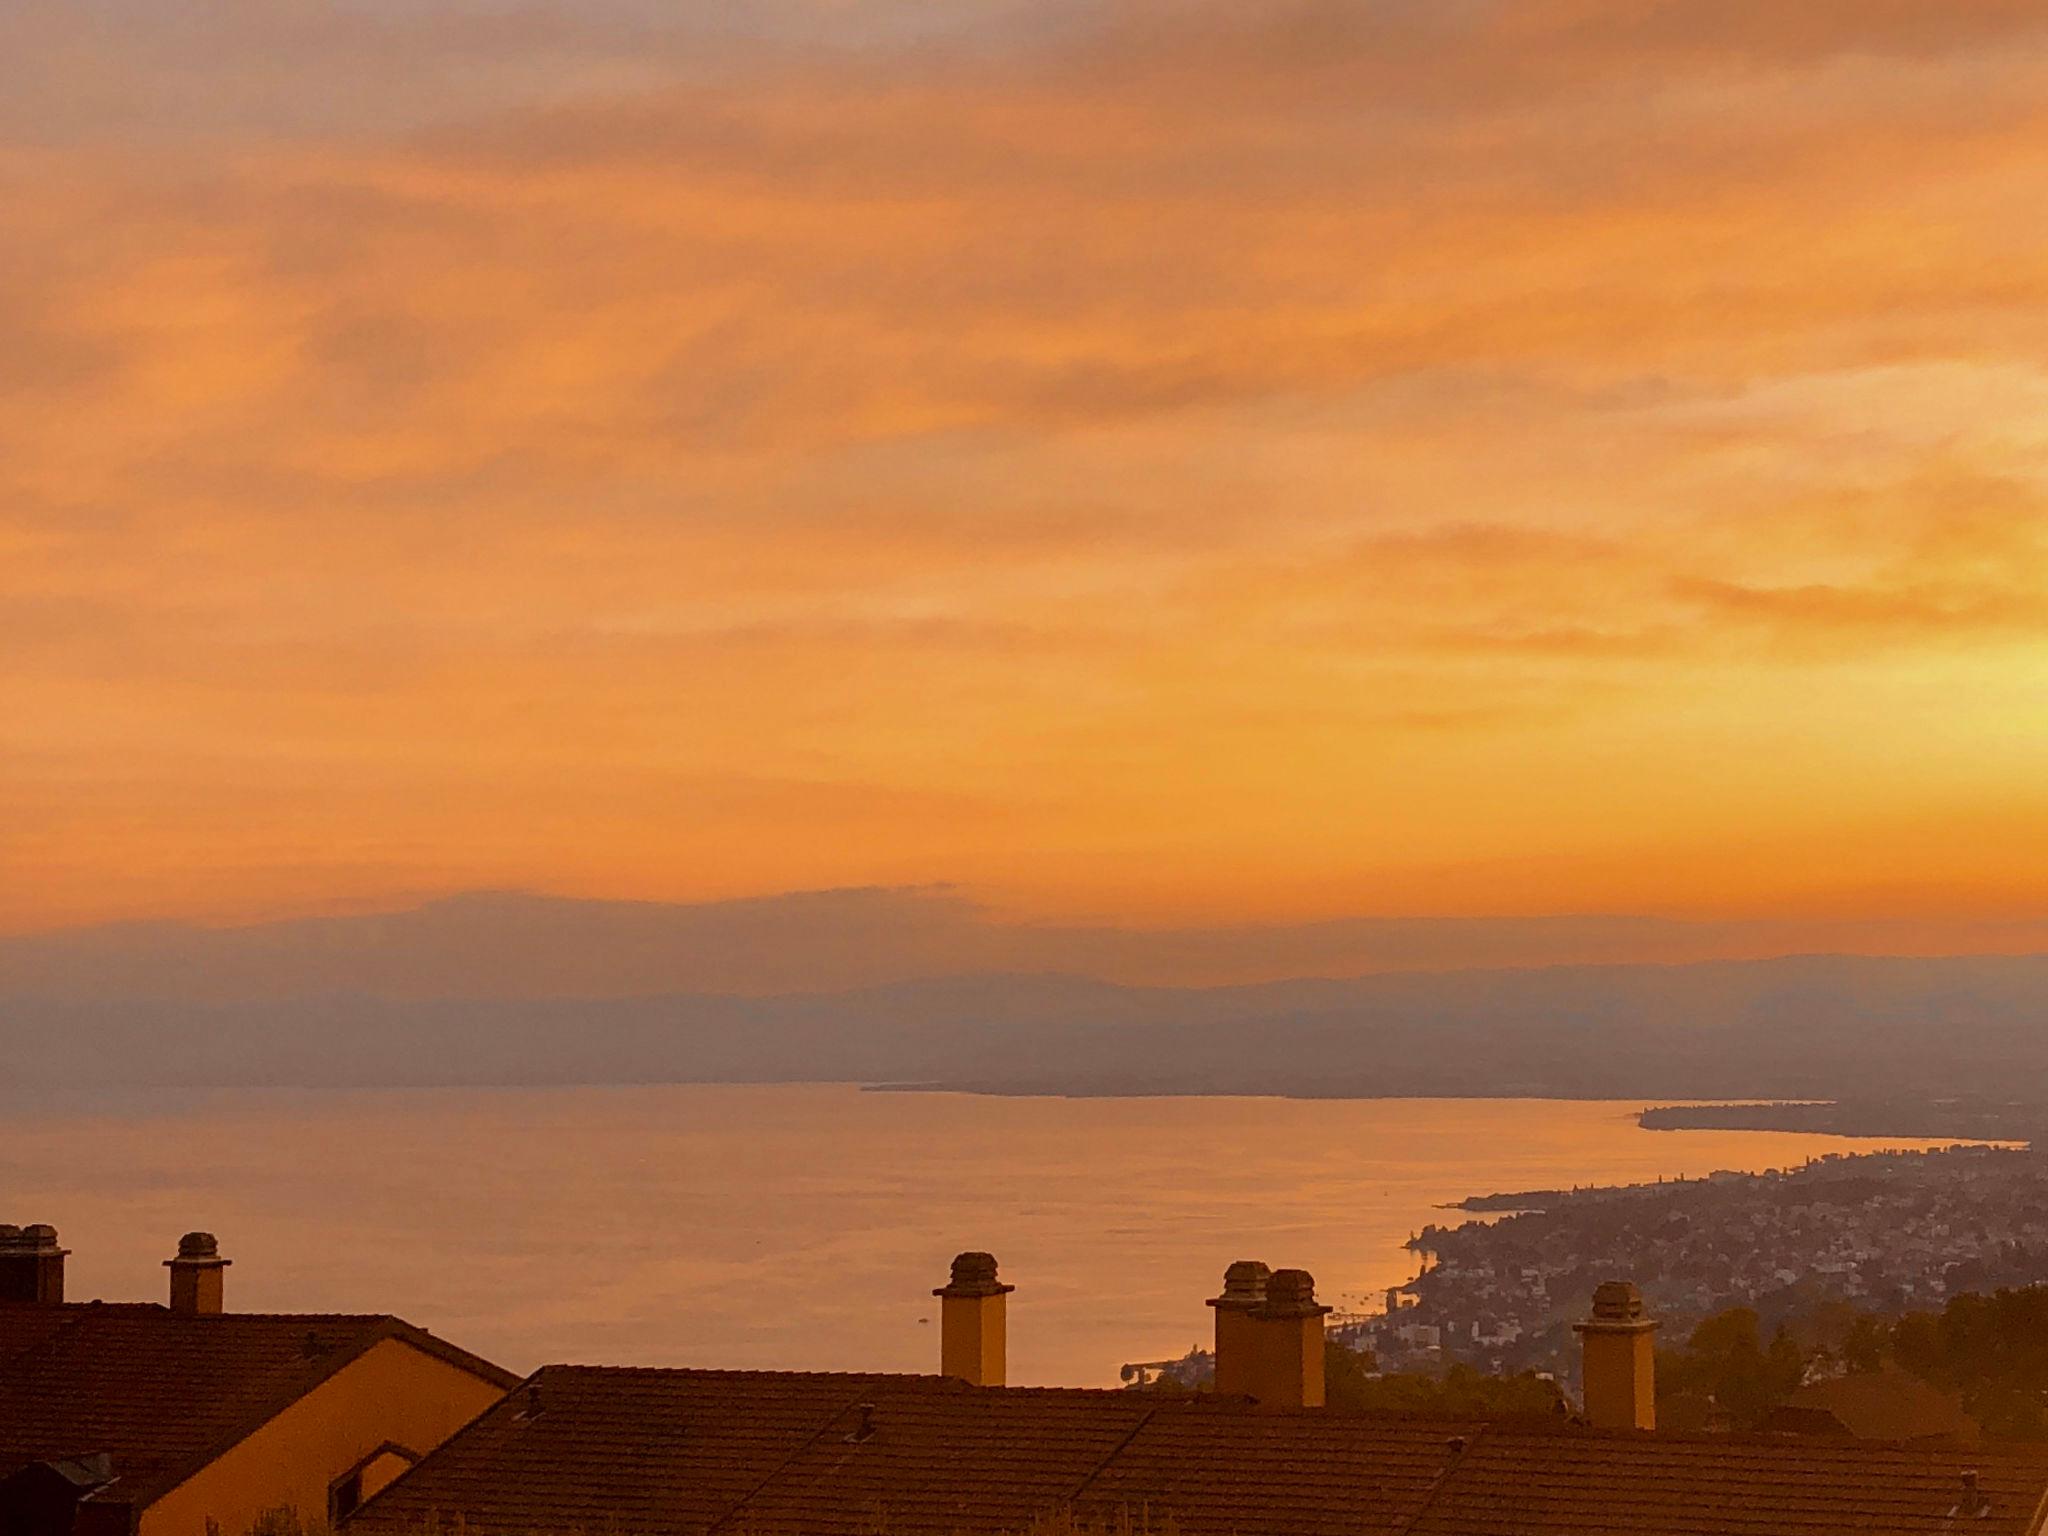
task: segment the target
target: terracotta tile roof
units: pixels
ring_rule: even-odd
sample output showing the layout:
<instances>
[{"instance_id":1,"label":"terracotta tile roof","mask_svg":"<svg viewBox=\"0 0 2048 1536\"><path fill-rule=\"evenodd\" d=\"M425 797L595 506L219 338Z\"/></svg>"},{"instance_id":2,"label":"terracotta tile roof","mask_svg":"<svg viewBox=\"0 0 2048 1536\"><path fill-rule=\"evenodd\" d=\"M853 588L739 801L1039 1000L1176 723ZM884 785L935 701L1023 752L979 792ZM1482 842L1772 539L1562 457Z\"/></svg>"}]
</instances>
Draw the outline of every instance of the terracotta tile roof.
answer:
<instances>
[{"instance_id":1,"label":"terracotta tile roof","mask_svg":"<svg viewBox=\"0 0 2048 1536\"><path fill-rule=\"evenodd\" d=\"M1956 1444L1973 1444L1980 1436L1979 1426L1964 1410L1959 1396L1899 1370L1887 1370L1850 1375L1801 1387L1775 1415L1768 1427L1796 1432L1849 1434L1864 1438L1906 1441L1946 1439Z\"/></svg>"},{"instance_id":2,"label":"terracotta tile roof","mask_svg":"<svg viewBox=\"0 0 2048 1536\"><path fill-rule=\"evenodd\" d=\"M621 1368L546 1368L461 1434L459 1455L430 1454L432 1480L386 1490L357 1513L364 1530L411 1528L441 1512L465 1511L471 1523L493 1530L582 1530L620 1533L703 1530L747 1497L796 1451L849 1407L908 1377L809 1374L792 1376Z\"/></svg>"},{"instance_id":3,"label":"terracotta tile roof","mask_svg":"<svg viewBox=\"0 0 2048 1536\"><path fill-rule=\"evenodd\" d=\"M33 1461L110 1454L118 1480L105 1496L144 1503L239 1440L337 1370L385 1338L400 1338L509 1388L517 1378L394 1317L353 1315L178 1314L158 1305L87 1303L59 1305L0 1304L0 1474Z\"/></svg>"},{"instance_id":4,"label":"terracotta tile roof","mask_svg":"<svg viewBox=\"0 0 2048 1536\"><path fill-rule=\"evenodd\" d=\"M935 1376L891 1384L842 1409L779 1466L726 1526L821 1536L867 1536L879 1527L911 1536L1022 1529L1034 1516L1069 1501L1142 1425L1151 1408L1134 1394L1046 1390L984 1390Z\"/></svg>"},{"instance_id":5,"label":"terracotta tile roof","mask_svg":"<svg viewBox=\"0 0 2048 1536\"><path fill-rule=\"evenodd\" d=\"M0 1367L13 1357L42 1343L52 1335L76 1322L80 1311L78 1307L4 1302L0 1302ZM161 1310L139 1303L121 1309L138 1311ZM121 1304L101 1304L111 1311Z\"/></svg>"},{"instance_id":6,"label":"terracotta tile roof","mask_svg":"<svg viewBox=\"0 0 2048 1536\"><path fill-rule=\"evenodd\" d=\"M1131 1394L1051 1389L979 1390L945 1377L549 1367L464 1433L461 1455L428 1457L430 1476L384 1494L359 1515L364 1530L415 1526L438 1510L460 1510L471 1526L509 1530L709 1531L740 1512L761 1528L866 1532L877 1509L888 1509L892 1530L1001 1529L1068 1500L1150 1415L1156 1402Z\"/></svg>"},{"instance_id":7,"label":"terracotta tile roof","mask_svg":"<svg viewBox=\"0 0 2048 1536\"><path fill-rule=\"evenodd\" d=\"M2048 1481L2048 1451L1931 1452L1866 1442L1759 1437L1620 1435L1316 1411L1264 1412L1237 1400L1115 1392L978 1389L944 1378L550 1367L358 1511L348 1536L416 1536L460 1526L471 1536L578 1532L662 1536L987 1536L1020 1531L1036 1515L1067 1507L1089 1516L1170 1515L1188 1536L1753 1536L2034 1536ZM1965 1508L1964 1472L1974 1470L1984 1509Z\"/></svg>"},{"instance_id":8,"label":"terracotta tile roof","mask_svg":"<svg viewBox=\"0 0 2048 1536\"><path fill-rule=\"evenodd\" d=\"M1226 1401L1209 1413L1165 1412L1152 1415L1131 1442L1074 1499L1078 1508L1105 1517L1122 1509L1170 1512L1187 1536L1228 1536L1258 1531L1288 1532L1290 1536L1396 1531L1421 1508L1449 1461L1452 1440L1477 1434L1477 1424L1321 1411L1261 1412Z\"/></svg>"},{"instance_id":9,"label":"terracotta tile roof","mask_svg":"<svg viewBox=\"0 0 2048 1536\"><path fill-rule=\"evenodd\" d=\"M1492 1428L1474 1438L1427 1507L1402 1536L1713 1536L1936 1536L1949 1532L1994 1536L2029 1536L2037 1530L2048 1483L2048 1452L2021 1447L1950 1453L1876 1443L1799 1437L1565 1433ZM1976 1499L1966 1492L1965 1473L1976 1473Z\"/></svg>"}]
</instances>

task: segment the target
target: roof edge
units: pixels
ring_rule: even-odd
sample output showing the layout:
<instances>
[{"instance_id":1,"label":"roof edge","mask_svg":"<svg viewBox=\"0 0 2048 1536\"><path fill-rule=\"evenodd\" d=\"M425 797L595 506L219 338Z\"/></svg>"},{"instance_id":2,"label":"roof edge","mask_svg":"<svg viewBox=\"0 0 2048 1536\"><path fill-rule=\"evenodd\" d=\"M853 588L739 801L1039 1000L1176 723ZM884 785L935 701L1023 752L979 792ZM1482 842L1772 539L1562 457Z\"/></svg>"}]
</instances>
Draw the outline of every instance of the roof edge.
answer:
<instances>
[{"instance_id":1,"label":"roof edge","mask_svg":"<svg viewBox=\"0 0 2048 1536\"><path fill-rule=\"evenodd\" d=\"M527 1379L481 1356L462 1348L422 1327L393 1316L386 1319L392 1330L391 1335L432 1356L466 1371L507 1393Z\"/></svg>"},{"instance_id":2,"label":"roof edge","mask_svg":"<svg viewBox=\"0 0 2048 1536\"><path fill-rule=\"evenodd\" d=\"M438 1445L360 1504L343 1522L344 1526L363 1512L372 1508L394 1489L403 1487L411 1477L454 1448L472 1431L493 1415L503 1410L520 1387L536 1382L553 1367L541 1366L527 1377L514 1379L512 1388L452 1432Z\"/></svg>"},{"instance_id":3,"label":"roof edge","mask_svg":"<svg viewBox=\"0 0 2048 1536\"><path fill-rule=\"evenodd\" d=\"M106 1488L107 1498L100 1502L91 1494L83 1502L125 1503L139 1512L177 1489L384 1342L399 1342L481 1378L505 1392L521 1380L504 1368L451 1344L417 1325L388 1314L367 1314L358 1319L374 1326L315 1360L259 1409L252 1412L238 1427L172 1469L135 1482L119 1476Z\"/></svg>"}]
</instances>

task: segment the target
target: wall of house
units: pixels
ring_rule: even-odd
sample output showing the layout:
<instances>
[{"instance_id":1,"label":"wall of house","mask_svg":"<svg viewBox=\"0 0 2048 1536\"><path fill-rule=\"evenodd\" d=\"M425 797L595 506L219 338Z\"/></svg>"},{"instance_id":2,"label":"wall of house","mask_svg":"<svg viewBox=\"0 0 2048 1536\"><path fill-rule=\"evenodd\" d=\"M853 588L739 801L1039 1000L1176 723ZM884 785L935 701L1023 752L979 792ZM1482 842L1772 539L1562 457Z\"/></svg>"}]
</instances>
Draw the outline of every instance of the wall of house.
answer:
<instances>
[{"instance_id":1,"label":"wall of house","mask_svg":"<svg viewBox=\"0 0 2048 1536\"><path fill-rule=\"evenodd\" d=\"M414 1463L408 1456L385 1451L362 1468L360 1483L360 1498L367 1499L383 1489L409 1469ZM425 1454L423 1447L418 1454Z\"/></svg>"},{"instance_id":2,"label":"wall of house","mask_svg":"<svg viewBox=\"0 0 2048 1536\"><path fill-rule=\"evenodd\" d=\"M329 1487L389 1443L423 1456L500 1398L500 1388L397 1339L382 1341L142 1512L138 1536L203 1536L210 1517L226 1536L241 1536L264 1511L290 1505L309 1528L326 1524Z\"/></svg>"}]
</instances>

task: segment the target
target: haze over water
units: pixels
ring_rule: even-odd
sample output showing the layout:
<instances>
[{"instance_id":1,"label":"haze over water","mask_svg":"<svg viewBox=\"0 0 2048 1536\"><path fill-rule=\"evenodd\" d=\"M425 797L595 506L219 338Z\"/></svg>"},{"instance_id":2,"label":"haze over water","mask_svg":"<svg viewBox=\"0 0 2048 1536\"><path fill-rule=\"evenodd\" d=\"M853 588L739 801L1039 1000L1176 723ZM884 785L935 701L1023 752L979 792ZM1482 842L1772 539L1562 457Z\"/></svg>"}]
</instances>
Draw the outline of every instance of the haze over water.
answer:
<instances>
[{"instance_id":1,"label":"haze over water","mask_svg":"<svg viewBox=\"0 0 2048 1536\"><path fill-rule=\"evenodd\" d=\"M185 1229L213 1229L231 1259L230 1306L238 1309L394 1311L518 1370L557 1361L775 1368L933 1370L938 1348L931 1292L960 1248L992 1249L1012 1283L1011 1380L1026 1384L1107 1384L1123 1361L1172 1357L1205 1338L1222 1267L1239 1256L1312 1269L1324 1299L1345 1307L1414 1273L1402 1243L1444 1203L1476 1193L1771 1167L1884 1143L1781 1133L1647 1132L1633 1123L1634 1102L1502 1100L1052 1099L873 1093L827 1085L352 1092L242 1091L1 1097L0 1180L10 1221L54 1221L69 1248L73 1298L159 1299L165 1259Z\"/></svg>"}]
</instances>

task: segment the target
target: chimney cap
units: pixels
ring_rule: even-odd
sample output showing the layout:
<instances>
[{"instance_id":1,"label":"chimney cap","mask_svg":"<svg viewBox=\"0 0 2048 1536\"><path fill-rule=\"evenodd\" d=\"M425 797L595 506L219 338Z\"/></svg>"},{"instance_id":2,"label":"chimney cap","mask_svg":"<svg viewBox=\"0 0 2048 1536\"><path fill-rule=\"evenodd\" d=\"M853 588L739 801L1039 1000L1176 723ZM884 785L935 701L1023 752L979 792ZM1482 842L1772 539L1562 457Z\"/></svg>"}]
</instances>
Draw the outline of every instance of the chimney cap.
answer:
<instances>
[{"instance_id":1,"label":"chimney cap","mask_svg":"<svg viewBox=\"0 0 2048 1536\"><path fill-rule=\"evenodd\" d=\"M164 1261L166 1266L186 1265L191 1266L226 1267L233 1262L220 1257L217 1238L212 1233L196 1231L184 1234L179 1240L176 1258Z\"/></svg>"},{"instance_id":2,"label":"chimney cap","mask_svg":"<svg viewBox=\"0 0 2048 1536\"><path fill-rule=\"evenodd\" d=\"M44 1223L36 1223L23 1227L16 1227L10 1224L0 1224L0 1251L14 1255L49 1256L61 1256L69 1252L59 1247L57 1231L54 1226Z\"/></svg>"},{"instance_id":3,"label":"chimney cap","mask_svg":"<svg viewBox=\"0 0 2048 1536\"><path fill-rule=\"evenodd\" d=\"M1264 1301L1258 1312L1263 1318L1298 1318L1327 1315L1333 1308L1318 1303L1315 1296L1313 1276L1308 1271L1299 1269L1281 1269L1271 1273L1267 1280Z\"/></svg>"},{"instance_id":4,"label":"chimney cap","mask_svg":"<svg viewBox=\"0 0 2048 1536\"><path fill-rule=\"evenodd\" d=\"M1596 1288L1593 1298L1593 1314L1597 1319L1615 1321L1633 1321L1645 1315L1645 1307L1639 1287L1631 1281L1614 1280L1601 1283Z\"/></svg>"},{"instance_id":5,"label":"chimney cap","mask_svg":"<svg viewBox=\"0 0 2048 1536\"><path fill-rule=\"evenodd\" d=\"M1222 1294L1205 1303L1212 1307L1226 1307L1234 1309L1249 1309L1259 1306L1265 1299L1271 1271L1263 1262L1240 1259L1230 1264L1225 1271Z\"/></svg>"},{"instance_id":6,"label":"chimney cap","mask_svg":"<svg viewBox=\"0 0 2048 1536\"><path fill-rule=\"evenodd\" d=\"M960 1253L953 1259L949 1284L933 1291L934 1296L963 1298L995 1296L1013 1291L1016 1287L998 1281L997 1260L987 1252L969 1251Z\"/></svg>"},{"instance_id":7,"label":"chimney cap","mask_svg":"<svg viewBox=\"0 0 2048 1536\"><path fill-rule=\"evenodd\" d=\"M1656 1328L1657 1322L1649 1316L1640 1288L1634 1283L1624 1280L1612 1280L1600 1283L1593 1293L1591 1318L1573 1325L1579 1331L1636 1331Z\"/></svg>"}]
</instances>

